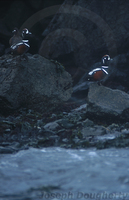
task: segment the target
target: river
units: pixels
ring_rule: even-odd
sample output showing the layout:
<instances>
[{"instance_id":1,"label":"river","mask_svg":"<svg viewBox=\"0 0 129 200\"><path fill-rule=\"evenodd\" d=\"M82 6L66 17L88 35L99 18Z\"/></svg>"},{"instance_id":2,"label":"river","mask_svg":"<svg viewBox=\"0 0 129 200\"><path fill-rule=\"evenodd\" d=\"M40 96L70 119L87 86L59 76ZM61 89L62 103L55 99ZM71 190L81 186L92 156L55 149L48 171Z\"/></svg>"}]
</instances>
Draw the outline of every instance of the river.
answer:
<instances>
[{"instance_id":1,"label":"river","mask_svg":"<svg viewBox=\"0 0 129 200\"><path fill-rule=\"evenodd\" d=\"M18 152L14 154L0 154L0 200L33 200L50 199L54 200L63 199L72 199L76 200L81 199L81 200L86 199L129 199L129 164L128 160L129 156L129 148L120 149L110 148L112 149L96 150L95 148L87 149L68 149L53 147L55 148L45 148L41 149L31 148L27 150L23 150Z\"/></svg>"}]
</instances>

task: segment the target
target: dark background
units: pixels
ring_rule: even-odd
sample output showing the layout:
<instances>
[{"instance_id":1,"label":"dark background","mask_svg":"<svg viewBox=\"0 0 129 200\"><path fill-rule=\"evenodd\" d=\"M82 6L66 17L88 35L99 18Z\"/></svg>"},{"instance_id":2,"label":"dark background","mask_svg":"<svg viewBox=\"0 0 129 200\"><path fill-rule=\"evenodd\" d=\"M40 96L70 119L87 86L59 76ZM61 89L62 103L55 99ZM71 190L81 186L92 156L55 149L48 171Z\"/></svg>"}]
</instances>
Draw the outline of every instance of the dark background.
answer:
<instances>
[{"instance_id":1,"label":"dark background","mask_svg":"<svg viewBox=\"0 0 129 200\"><path fill-rule=\"evenodd\" d=\"M60 5L62 4L64 0L26 0L28 1L17 0L11 1L3 0L1 1L0 2L0 55L3 55L5 51L5 49L9 47L9 39L12 35L12 31L15 27L20 28L27 19L39 11L48 7L55 5ZM33 54L38 52L39 44L41 44L42 38L43 40L42 33L45 29L51 20L53 16L50 16L40 21L33 27L31 31L36 38L38 43L36 49L34 50L31 49L30 53L34 53Z\"/></svg>"}]
</instances>

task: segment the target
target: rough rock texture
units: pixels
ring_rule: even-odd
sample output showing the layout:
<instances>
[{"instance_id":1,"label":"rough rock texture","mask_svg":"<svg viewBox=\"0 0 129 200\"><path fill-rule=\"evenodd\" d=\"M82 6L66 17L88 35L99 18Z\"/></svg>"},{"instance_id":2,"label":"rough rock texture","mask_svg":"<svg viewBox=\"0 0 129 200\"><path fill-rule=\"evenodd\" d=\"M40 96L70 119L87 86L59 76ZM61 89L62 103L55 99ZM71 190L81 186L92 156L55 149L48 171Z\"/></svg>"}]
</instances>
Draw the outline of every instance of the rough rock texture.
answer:
<instances>
[{"instance_id":1,"label":"rough rock texture","mask_svg":"<svg viewBox=\"0 0 129 200\"><path fill-rule=\"evenodd\" d=\"M103 119L105 118L106 121L111 120L111 117L114 118L122 119L126 121L128 121L129 119L129 94L119 90L113 90L109 88L102 86L100 86L96 83L92 83L89 88L88 99L89 102L87 108L87 114L95 118L99 117Z\"/></svg>"},{"instance_id":2,"label":"rough rock texture","mask_svg":"<svg viewBox=\"0 0 129 200\"><path fill-rule=\"evenodd\" d=\"M119 53L127 52L129 43L129 15L128 11L129 7L129 1L112 1L104 0L106 1L92 0L87 1L83 0L65 0L57 13L47 28L42 35L46 37L43 41L39 52L40 54L49 58L57 59L61 62L63 61L64 63L69 61L69 64L67 68L68 72L73 66L73 71L70 73L74 76L79 67L81 75L84 73L84 69L89 70L89 69L93 63L100 61L102 56L107 53L112 57L116 56L118 52ZM70 65L70 60L72 62Z\"/></svg>"},{"instance_id":3,"label":"rough rock texture","mask_svg":"<svg viewBox=\"0 0 129 200\"><path fill-rule=\"evenodd\" d=\"M69 73L65 71L64 67L59 63L52 61L46 59L39 55L28 56L28 60L21 58L18 56L14 57L11 55L6 55L1 57L0 58L0 111L4 113L10 109L16 109L22 106L29 108L33 108L34 110L41 111L53 109L58 104L68 100L71 96L72 90L72 81L71 77Z\"/></svg>"},{"instance_id":4,"label":"rough rock texture","mask_svg":"<svg viewBox=\"0 0 129 200\"><path fill-rule=\"evenodd\" d=\"M42 114L32 111L34 110L21 109L14 113L15 114L7 117L0 116L0 153L13 153L31 147L38 148L56 146L68 148L85 148L94 147L100 149L112 147L129 147L129 122L121 124L116 124L111 122L110 126L106 124L106 121L100 125L95 124L94 121L89 120L86 116L86 104L81 106L74 109L69 105L66 110L65 106L63 109L65 111L63 112L58 109L54 113L48 112Z\"/></svg>"}]
</instances>

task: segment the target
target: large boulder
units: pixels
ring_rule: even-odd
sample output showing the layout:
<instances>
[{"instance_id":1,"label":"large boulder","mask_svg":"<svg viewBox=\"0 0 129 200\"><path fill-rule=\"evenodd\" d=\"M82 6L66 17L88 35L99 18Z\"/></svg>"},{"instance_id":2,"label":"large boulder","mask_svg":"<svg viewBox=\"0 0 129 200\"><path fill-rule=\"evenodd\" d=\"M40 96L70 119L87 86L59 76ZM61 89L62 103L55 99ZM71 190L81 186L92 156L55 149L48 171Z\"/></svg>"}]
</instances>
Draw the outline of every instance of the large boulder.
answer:
<instances>
[{"instance_id":1,"label":"large boulder","mask_svg":"<svg viewBox=\"0 0 129 200\"><path fill-rule=\"evenodd\" d=\"M104 86L100 86L96 83L92 83L89 88L88 96L87 115L95 119L101 118L99 119L105 120L105 122L107 122L118 119L119 120L129 121L129 94L126 93L117 89L115 90L113 90Z\"/></svg>"},{"instance_id":2,"label":"large boulder","mask_svg":"<svg viewBox=\"0 0 129 200\"><path fill-rule=\"evenodd\" d=\"M59 104L63 102L68 100L71 96L72 92L72 82L71 75L67 72L66 72L64 68L60 63L46 59L41 56L37 54L33 56L29 55L27 60L19 56L14 57L11 55L5 55L0 58L0 113L7 113L11 110L16 109L22 106L42 112L46 110L48 111L53 109Z\"/></svg>"}]
</instances>

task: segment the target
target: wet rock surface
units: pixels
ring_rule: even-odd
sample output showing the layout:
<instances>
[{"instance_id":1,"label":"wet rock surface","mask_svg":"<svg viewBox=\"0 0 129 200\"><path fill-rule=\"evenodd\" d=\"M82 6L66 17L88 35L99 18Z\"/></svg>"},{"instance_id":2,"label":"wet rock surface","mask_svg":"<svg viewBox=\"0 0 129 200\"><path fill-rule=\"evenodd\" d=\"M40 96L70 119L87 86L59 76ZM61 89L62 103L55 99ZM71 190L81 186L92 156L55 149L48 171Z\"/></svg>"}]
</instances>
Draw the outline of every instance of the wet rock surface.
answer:
<instances>
[{"instance_id":1,"label":"wet rock surface","mask_svg":"<svg viewBox=\"0 0 129 200\"><path fill-rule=\"evenodd\" d=\"M0 153L11 153L16 152L20 150L27 149L31 147L37 148L57 146L67 148L84 148L95 147L98 149L102 149L112 147L127 147L129 144L129 122L121 123L117 123L105 124L102 120L95 121L88 119L86 110L87 104L82 105L78 107L74 104L70 104L66 106L63 106L61 112L61 107L57 109L54 113L48 112L42 114L37 112L37 113L32 110L22 109L18 111L13 115L6 117L0 116Z\"/></svg>"},{"instance_id":2,"label":"wet rock surface","mask_svg":"<svg viewBox=\"0 0 129 200\"><path fill-rule=\"evenodd\" d=\"M87 107L87 111L90 115L98 117L107 119L106 121L110 120L110 118L115 118L127 121L129 120L129 94L119 90L113 90L109 88L102 86L100 86L96 83L92 83L89 88L88 99L89 102Z\"/></svg>"},{"instance_id":3,"label":"wet rock surface","mask_svg":"<svg viewBox=\"0 0 129 200\"><path fill-rule=\"evenodd\" d=\"M42 112L47 109L47 110L52 109L62 102L67 101L71 97L72 91L72 81L71 77L69 73L65 71L64 67L59 63L46 59L39 55L28 55L27 60L19 56L14 57L11 55L5 55L0 58L0 80L1 78L0 85L0 100L1 104L0 108L1 108L0 112L5 114L5 113L23 106L30 108L32 108L37 111L41 111Z\"/></svg>"}]
</instances>

